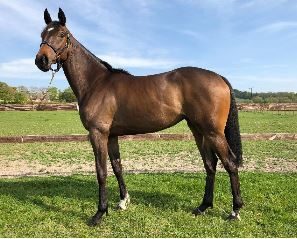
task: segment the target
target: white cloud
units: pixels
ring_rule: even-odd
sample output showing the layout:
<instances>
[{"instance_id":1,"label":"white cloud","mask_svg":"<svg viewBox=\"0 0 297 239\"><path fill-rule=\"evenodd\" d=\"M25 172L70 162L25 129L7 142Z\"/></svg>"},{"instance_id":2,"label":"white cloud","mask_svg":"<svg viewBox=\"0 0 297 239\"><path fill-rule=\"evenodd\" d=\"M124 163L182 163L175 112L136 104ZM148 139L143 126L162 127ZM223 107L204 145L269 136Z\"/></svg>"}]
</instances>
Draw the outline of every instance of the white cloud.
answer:
<instances>
[{"instance_id":1,"label":"white cloud","mask_svg":"<svg viewBox=\"0 0 297 239\"><path fill-rule=\"evenodd\" d=\"M203 6L219 8L220 6L224 6L232 4L236 2L238 0L210 0L206 1L196 0L176 0L182 3L190 4L199 6Z\"/></svg>"},{"instance_id":2,"label":"white cloud","mask_svg":"<svg viewBox=\"0 0 297 239\"><path fill-rule=\"evenodd\" d=\"M0 80L5 82L12 86L18 86L23 85L29 87L35 86L38 87L47 87L51 78L51 72L47 72L45 73L39 70L35 65L35 60L32 58L21 58L23 59L18 59L8 62L4 62L0 63ZM65 78L63 72L58 72L60 73L56 75L55 80L53 85L56 86L58 82L60 88L66 88L68 84L66 83Z\"/></svg>"},{"instance_id":3,"label":"white cloud","mask_svg":"<svg viewBox=\"0 0 297 239\"><path fill-rule=\"evenodd\" d=\"M0 79L2 80L6 79L6 82L14 82L13 85L38 86L47 86L49 80L51 76L51 72L43 73L35 66L33 58L25 58L23 59L18 59L13 61L0 63ZM275 75L271 76L264 74L260 75L236 74L232 74L225 73L224 75L230 80L234 88L243 90L252 87L254 88L255 92L272 91L297 91L296 87L297 77L281 75ZM152 58L130 57L119 56L114 54L107 54L103 55L97 55L102 59L110 63L112 66L122 68L153 69L167 70L175 68L180 64L177 61L163 58ZM67 87L64 74L61 70L55 79L55 84L63 85L63 88Z\"/></svg>"},{"instance_id":4,"label":"white cloud","mask_svg":"<svg viewBox=\"0 0 297 239\"><path fill-rule=\"evenodd\" d=\"M262 75L233 75L231 74L226 77L231 81L231 82L234 88L237 89L246 90L251 87L253 87L253 91L256 92L297 92L297 88L293 86L295 86L297 82L297 77L285 76L280 75L276 76L276 75L271 76L266 74L261 76Z\"/></svg>"},{"instance_id":5,"label":"white cloud","mask_svg":"<svg viewBox=\"0 0 297 239\"><path fill-rule=\"evenodd\" d=\"M38 9L42 7L36 2L26 1L25 5L23 1L0 1L0 16L1 14L0 23L0 30L4 32L9 32L9 36L16 36L19 38L25 38L31 40L37 40L40 34L41 28L43 24L42 12L39 12ZM6 34L2 37L9 37ZM32 7L34 4L34 8Z\"/></svg>"},{"instance_id":6,"label":"white cloud","mask_svg":"<svg viewBox=\"0 0 297 239\"><path fill-rule=\"evenodd\" d=\"M277 6L290 2L287 0L251 0L247 1L236 1L241 4L240 7L244 9L249 8L257 8L261 7L270 8L279 7Z\"/></svg>"},{"instance_id":7,"label":"white cloud","mask_svg":"<svg viewBox=\"0 0 297 239\"><path fill-rule=\"evenodd\" d=\"M146 16L149 15L153 14L152 7L156 2L155 0L124 0L123 2L126 6L127 8L131 8L132 5L135 10L135 8L137 9L136 12L137 14L146 15Z\"/></svg>"},{"instance_id":8,"label":"white cloud","mask_svg":"<svg viewBox=\"0 0 297 239\"><path fill-rule=\"evenodd\" d=\"M193 38L201 41L205 41L206 37L205 39L205 36L202 35L201 32L198 32L193 30L187 29L183 29L185 30L179 30L178 32L185 35L189 36Z\"/></svg>"},{"instance_id":9,"label":"white cloud","mask_svg":"<svg viewBox=\"0 0 297 239\"><path fill-rule=\"evenodd\" d=\"M105 61L109 62L112 66L116 67L125 68L141 68L160 69L167 69L172 68L178 65L178 62L174 60L158 58L152 58L132 57L128 57L111 54L109 55L98 55L100 59L102 59Z\"/></svg>"},{"instance_id":10,"label":"white cloud","mask_svg":"<svg viewBox=\"0 0 297 239\"><path fill-rule=\"evenodd\" d=\"M25 78L34 78L34 75L39 73L39 71L35 65L34 60L33 58L26 58L22 59L19 59L8 62L0 63L0 79L3 78L14 78L18 77Z\"/></svg>"},{"instance_id":11,"label":"white cloud","mask_svg":"<svg viewBox=\"0 0 297 239\"><path fill-rule=\"evenodd\" d=\"M168 59L156 58L152 58L130 57L120 56L112 54L107 54L105 55L99 55L100 58L109 63L114 67L125 68L135 68L158 69L167 69L172 68L178 65L177 61L172 60ZM25 58L21 59L17 59L12 61L0 63L0 79L36 79L45 78L45 74L38 69L35 65L35 60L32 58Z\"/></svg>"},{"instance_id":12,"label":"white cloud","mask_svg":"<svg viewBox=\"0 0 297 239\"><path fill-rule=\"evenodd\" d=\"M257 32L276 33L282 31L294 29L297 29L297 21L278 21L280 22L276 22L269 24L265 25L256 29L256 33Z\"/></svg>"}]
</instances>

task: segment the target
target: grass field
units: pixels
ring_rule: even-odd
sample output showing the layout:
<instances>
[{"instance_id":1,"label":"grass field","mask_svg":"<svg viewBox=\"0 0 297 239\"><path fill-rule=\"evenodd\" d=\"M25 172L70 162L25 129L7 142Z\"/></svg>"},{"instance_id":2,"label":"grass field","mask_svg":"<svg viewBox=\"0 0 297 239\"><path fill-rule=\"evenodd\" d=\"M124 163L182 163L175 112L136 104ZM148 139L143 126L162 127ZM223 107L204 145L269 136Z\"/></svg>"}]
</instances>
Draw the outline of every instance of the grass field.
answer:
<instances>
[{"instance_id":1,"label":"grass field","mask_svg":"<svg viewBox=\"0 0 297 239\"><path fill-rule=\"evenodd\" d=\"M297 237L297 210L296 203L297 193L296 189L297 177L297 141L243 141L244 166L240 173L243 197L246 204L241 215L243 221L229 222L225 220L231 209L231 197L229 179L226 173L218 172L215 194L215 207L208 211L206 215L194 218L190 211L199 204L203 196L205 173L171 173L127 174L126 179L132 202L128 211L118 212L113 209L118 201L118 188L114 177L108 177L110 215L106 217L100 227L93 228L87 227L87 220L96 211L97 191L96 177L78 175L63 177L54 176L48 177L25 177L8 179L0 178L0 237ZM69 168L76 165L78 169L87 164L93 173L94 169L94 159L90 144L86 142L61 143L0 144L1 173L7 170L5 163L11 164L17 171L21 171L27 164L42 165L45 171L52 166L59 165L58 172L63 168ZM177 171L187 165L204 169L194 141L120 141L122 161L130 163L126 165L125 170L139 163L139 169L148 168L150 172L163 167L170 167L175 164ZM36 134L52 135L86 133L82 126L77 112L0 112L0 136ZM297 133L297 116L292 114L280 115L269 113L254 113L240 112L241 133L284 132ZM167 133L189 133L186 123L182 122L176 126L166 130ZM288 173L280 173L284 171L291 171ZM156 166L151 168L146 165Z\"/></svg>"},{"instance_id":2,"label":"grass field","mask_svg":"<svg viewBox=\"0 0 297 239\"><path fill-rule=\"evenodd\" d=\"M81 134L86 133L86 131L81 124L78 112L74 111L56 111L42 112L38 111L28 112L19 112L0 112L0 136L17 135L26 135L30 134L41 135L51 135L74 134ZM241 133L280 133L278 132L287 133L297 133L297 115L289 114L283 114L281 115L270 112L257 113L251 112L239 112L240 119ZM163 131L167 133L188 133L190 132L185 122L184 121L173 127Z\"/></svg>"},{"instance_id":3,"label":"grass field","mask_svg":"<svg viewBox=\"0 0 297 239\"><path fill-rule=\"evenodd\" d=\"M204 174L180 174L152 174L126 175L127 183L131 197L132 203L126 212L118 212L113 209L118 201L118 193L117 184L113 176L108 178L110 213L104 220L100 227L91 228L86 225L89 218L96 210L96 200L97 194L95 178L91 176L52 177L0 179L0 237L297 237L297 224L296 192L297 174L261 173L241 173L241 179L245 206L241 213L242 221L230 222L225 220L231 209L231 196L229 186L229 180L226 174L219 172L216 181L215 206L204 215L194 218L191 214L191 210L199 204L203 196L204 180Z\"/></svg>"}]
</instances>

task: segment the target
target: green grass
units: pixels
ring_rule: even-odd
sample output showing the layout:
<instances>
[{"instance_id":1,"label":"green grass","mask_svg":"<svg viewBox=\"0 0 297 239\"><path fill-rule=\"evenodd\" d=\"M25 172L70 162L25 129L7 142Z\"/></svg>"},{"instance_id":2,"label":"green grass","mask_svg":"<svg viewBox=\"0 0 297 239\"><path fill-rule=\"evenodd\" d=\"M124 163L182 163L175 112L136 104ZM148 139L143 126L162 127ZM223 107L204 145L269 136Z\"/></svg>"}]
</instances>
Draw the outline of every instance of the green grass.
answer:
<instances>
[{"instance_id":1,"label":"green grass","mask_svg":"<svg viewBox=\"0 0 297 239\"><path fill-rule=\"evenodd\" d=\"M12 161L17 160L24 160L30 162L37 162L46 165L53 165L58 163L69 164L82 164L90 162L93 163L94 157L90 144L87 142L71 142L67 143L41 143L19 144L0 144L0 160ZM160 158L161 161L163 157L178 158L182 159L185 157L195 160L199 159L197 147L193 141L120 141L121 154L122 160L136 160L143 159L148 160L152 158ZM245 160L261 162L262 161L269 158L283 159L297 162L297 156L296 151L297 145L297 141L243 141L243 149Z\"/></svg>"},{"instance_id":2,"label":"green grass","mask_svg":"<svg viewBox=\"0 0 297 239\"><path fill-rule=\"evenodd\" d=\"M24 112L16 111L14 112L0 112L0 136L23 135L52 135L75 134L83 134L88 132L84 129L80 120L78 112L74 111L34 111Z\"/></svg>"},{"instance_id":3,"label":"green grass","mask_svg":"<svg viewBox=\"0 0 297 239\"><path fill-rule=\"evenodd\" d=\"M133 201L127 212L117 212L112 209L118 201L118 192L117 183L114 177L108 177L110 215L105 218L101 226L96 228L89 228L85 223L96 210L97 192L96 178L91 176L47 177L0 179L0 237L297 237L297 209L296 204L297 192L296 188L297 173L281 173L241 172L242 193L246 204L241 215L243 221L231 222L224 220L231 209L231 198L229 180L225 173L219 173L216 182L215 207L204 216L193 218L190 212L202 200L205 174L201 173L193 174L148 174L126 175L129 192ZM0 112L0 135L55 134L87 133L82 126L77 112L68 112ZM94 159L90 144L86 142L61 143L0 144L0 160L10 161L21 160L49 165L60 164L78 164L93 163ZM120 146L123 160L133 160L170 157L188 157L197 161L197 149L193 141L121 141ZM292 114L280 115L269 113L254 113L240 112L241 131L245 133L284 132L297 133L297 116ZM243 141L244 156L246 161L255 161L260 165L266 163L265 159L274 158L297 163L296 141ZM164 131L168 133L189 133L188 128L184 122Z\"/></svg>"},{"instance_id":4,"label":"green grass","mask_svg":"<svg viewBox=\"0 0 297 239\"><path fill-rule=\"evenodd\" d=\"M293 114L292 112L288 112L285 114L278 114L275 112L240 112L239 115L240 122L241 132L246 133L297 133L297 113Z\"/></svg>"},{"instance_id":5,"label":"green grass","mask_svg":"<svg viewBox=\"0 0 297 239\"><path fill-rule=\"evenodd\" d=\"M242 133L297 133L297 114L290 113L284 114L278 114L274 112L239 112L240 129ZM190 131L185 121L184 121L171 128L164 130L164 132L169 133L189 133Z\"/></svg>"},{"instance_id":6,"label":"green grass","mask_svg":"<svg viewBox=\"0 0 297 239\"><path fill-rule=\"evenodd\" d=\"M296 196L297 174L263 173L241 173L241 180L242 192L245 204L241 214L242 221L229 222L225 220L231 209L231 198L229 180L226 174L218 173L216 182L215 201L215 206L204 215L194 218L191 214L191 210L199 204L203 196L204 184L204 174L151 174L125 175L132 203L126 212L118 212L113 209L118 201L118 187L114 177L108 177L110 214L104 220L99 227L91 228L87 226L88 219L96 211L97 193L96 177L90 176L53 177L0 179L0 237L297 237L297 219Z\"/></svg>"},{"instance_id":7,"label":"green grass","mask_svg":"<svg viewBox=\"0 0 297 239\"><path fill-rule=\"evenodd\" d=\"M78 112L74 111L46 111L42 112L38 111L28 112L0 112L0 136L23 135L33 134L34 135L52 135L75 134L80 134L87 133L81 124ZM249 112L239 112L240 119L241 133L276 133L278 132L297 133L297 114L293 115L292 113L288 114L278 114L270 112L257 113ZM182 122L171 128L165 130L162 132L171 133L190 133L185 121Z\"/></svg>"}]
</instances>

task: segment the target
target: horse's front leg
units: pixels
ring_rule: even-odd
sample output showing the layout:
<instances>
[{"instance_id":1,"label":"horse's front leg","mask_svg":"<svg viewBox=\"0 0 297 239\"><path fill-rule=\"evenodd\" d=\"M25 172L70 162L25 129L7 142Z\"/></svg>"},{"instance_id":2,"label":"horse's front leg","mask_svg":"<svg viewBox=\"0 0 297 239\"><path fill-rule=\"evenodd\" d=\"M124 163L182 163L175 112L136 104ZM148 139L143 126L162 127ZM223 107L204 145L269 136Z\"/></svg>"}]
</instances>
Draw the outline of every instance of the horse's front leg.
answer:
<instances>
[{"instance_id":1,"label":"horse's front leg","mask_svg":"<svg viewBox=\"0 0 297 239\"><path fill-rule=\"evenodd\" d=\"M130 201L130 198L126 188L126 185L123 177L122 168L121 162L119 149L118 138L117 136L113 136L115 137L110 137L108 141L108 152L111 163L113 170L118 182L120 193L120 201L118 205L118 209L124 210L128 208L127 207Z\"/></svg>"},{"instance_id":2,"label":"horse's front leg","mask_svg":"<svg viewBox=\"0 0 297 239\"><path fill-rule=\"evenodd\" d=\"M98 129L93 129L91 130L90 131L90 139L93 149L95 157L95 161L97 177L99 188L99 196L98 209L97 213L93 216L90 222L90 225L94 226L100 223L101 220L103 215L108 213L108 208L107 195L106 186L107 168L106 164L108 151L107 145L108 141L108 135L105 133L100 132Z\"/></svg>"}]
</instances>

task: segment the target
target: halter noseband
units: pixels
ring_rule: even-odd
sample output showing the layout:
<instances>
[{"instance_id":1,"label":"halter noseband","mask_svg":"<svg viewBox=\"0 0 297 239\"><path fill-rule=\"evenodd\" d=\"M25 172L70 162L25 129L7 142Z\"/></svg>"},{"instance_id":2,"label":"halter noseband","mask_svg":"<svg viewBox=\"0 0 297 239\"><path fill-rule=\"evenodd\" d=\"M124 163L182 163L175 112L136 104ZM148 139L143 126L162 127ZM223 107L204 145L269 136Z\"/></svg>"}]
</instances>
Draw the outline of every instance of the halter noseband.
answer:
<instances>
[{"instance_id":1,"label":"halter noseband","mask_svg":"<svg viewBox=\"0 0 297 239\"><path fill-rule=\"evenodd\" d=\"M56 69L52 69L52 67L49 69L52 70L54 72L58 72L62 66L63 62L61 62L60 57L62 53L63 53L65 49L69 48L70 44L70 35L71 34L67 33L67 37L65 46L59 49L56 49L50 44L46 41L42 41L40 45L41 48L42 45L46 45L48 46L55 52L56 56L55 58L56 58L57 67Z\"/></svg>"}]
</instances>

